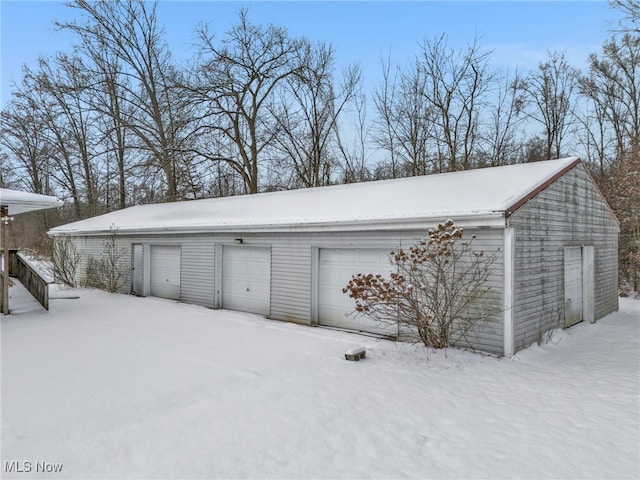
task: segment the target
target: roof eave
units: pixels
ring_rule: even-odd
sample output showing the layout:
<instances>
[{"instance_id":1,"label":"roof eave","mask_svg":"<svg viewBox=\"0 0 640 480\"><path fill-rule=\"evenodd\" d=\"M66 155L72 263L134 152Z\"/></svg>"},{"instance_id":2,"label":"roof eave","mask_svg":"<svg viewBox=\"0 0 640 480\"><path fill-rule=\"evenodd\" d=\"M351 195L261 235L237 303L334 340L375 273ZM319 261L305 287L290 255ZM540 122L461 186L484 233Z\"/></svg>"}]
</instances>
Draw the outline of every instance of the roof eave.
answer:
<instances>
[{"instance_id":1,"label":"roof eave","mask_svg":"<svg viewBox=\"0 0 640 480\"><path fill-rule=\"evenodd\" d=\"M229 233L296 233L381 231L402 230L419 230L431 227L450 218L460 227L466 227L505 228L505 211L491 211L471 214L427 216L411 218L356 220L350 221L251 225L228 225L206 226L174 227L124 228L118 229L118 234L130 236L135 235L186 234ZM54 230L48 232L49 236L53 237L65 235L76 236L100 236L112 234L112 230L108 229L82 230Z\"/></svg>"},{"instance_id":2,"label":"roof eave","mask_svg":"<svg viewBox=\"0 0 640 480\"><path fill-rule=\"evenodd\" d=\"M65 204L60 200L55 201L41 202L33 201L35 202L20 202L16 203L0 202L0 207L7 208L10 215L18 215L20 214L49 209L58 208Z\"/></svg>"}]
</instances>

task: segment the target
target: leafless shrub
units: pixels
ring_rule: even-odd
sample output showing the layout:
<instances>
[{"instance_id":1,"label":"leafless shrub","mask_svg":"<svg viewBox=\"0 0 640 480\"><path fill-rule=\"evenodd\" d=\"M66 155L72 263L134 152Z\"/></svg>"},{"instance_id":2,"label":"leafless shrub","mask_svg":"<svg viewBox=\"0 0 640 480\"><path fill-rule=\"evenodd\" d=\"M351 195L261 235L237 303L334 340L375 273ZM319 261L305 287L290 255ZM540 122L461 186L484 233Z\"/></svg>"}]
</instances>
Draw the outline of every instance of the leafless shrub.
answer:
<instances>
[{"instance_id":1,"label":"leafless shrub","mask_svg":"<svg viewBox=\"0 0 640 480\"><path fill-rule=\"evenodd\" d=\"M120 267L120 263L126 253L123 248L118 246L118 232L116 228L112 226L109 237L103 241L103 251L99 260L89 256L85 278L87 286L104 290L112 293L117 291L125 285L126 279L124 271Z\"/></svg>"},{"instance_id":2,"label":"leafless shrub","mask_svg":"<svg viewBox=\"0 0 640 480\"><path fill-rule=\"evenodd\" d=\"M365 314L382 324L398 326L406 336L412 336L431 348L445 348L461 339L465 339L472 327L492 313L491 303L484 298L489 289L484 285L491 274L495 255L488 255L472 249L471 241L462 241L463 229L454 226L451 219L428 232L429 239L423 239L406 251L402 249L390 254L391 262L397 269L387 279L380 275L357 273L342 291L356 301L356 314Z\"/></svg>"},{"instance_id":3,"label":"leafless shrub","mask_svg":"<svg viewBox=\"0 0 640 480\"><path fill-rule=\"evenodd\" d=\"M55 238L53 244L53 272L55 281L61 282L72 287L76 287L76 275L80 257L79 253L75 245L71 239L64 234Z\"/></svg>"},{"instance_id":4,"label":"leafless shrub","mask_svg":"<svg viewBox=\"0 0 640 480\"><path fill-rule=\"evenodd\" d=\"M540 345L551 343L563 326L562 321L562 316L559 310L555 308L549 310L545 310L539 319L538 326L538 335L537 344Z\"/></svg>"}]
</instances>

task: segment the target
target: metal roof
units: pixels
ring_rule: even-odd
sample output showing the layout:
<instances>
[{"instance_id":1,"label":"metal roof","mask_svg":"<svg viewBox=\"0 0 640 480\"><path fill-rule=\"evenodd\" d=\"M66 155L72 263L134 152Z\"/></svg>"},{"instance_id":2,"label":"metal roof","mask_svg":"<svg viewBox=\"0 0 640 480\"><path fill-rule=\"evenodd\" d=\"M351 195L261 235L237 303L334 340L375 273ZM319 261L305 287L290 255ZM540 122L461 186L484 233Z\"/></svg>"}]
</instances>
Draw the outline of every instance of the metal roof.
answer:
<instances>
[{"instance_id":1,"label":"metal roof","mask_svg":"<svg viewBox=\"0 0 640 480\"><path fill-rule=\"evenodd\" d=\"M442 221L448 218L473 220L473 224L504 225L504 219L535 194L581 162L576 156L564 159L389 180L209 199L137 206L54 228L49 233L54 236L60 234L101 234L114 227L121 233L149 233L281 231L336 230L352 230L393 228L408 228L426 220Z\"/></svg>"}]
</instances>

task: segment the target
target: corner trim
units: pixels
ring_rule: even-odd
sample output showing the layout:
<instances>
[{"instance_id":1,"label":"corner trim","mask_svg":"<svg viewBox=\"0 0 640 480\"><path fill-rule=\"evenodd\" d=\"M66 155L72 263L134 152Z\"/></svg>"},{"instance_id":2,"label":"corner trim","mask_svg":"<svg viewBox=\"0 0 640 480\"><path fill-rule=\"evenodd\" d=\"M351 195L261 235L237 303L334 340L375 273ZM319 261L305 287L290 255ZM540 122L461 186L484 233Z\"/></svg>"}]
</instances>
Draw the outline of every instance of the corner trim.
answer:
<instances>
[{"instance_id":1,"label":"corner trim","mask_svg":"<svg viewBox=\"0 0 640 480\"><path fill-rule=\"evenodd\" d=\"M507 226L504 230L504 256L503 260L504 270L503 282L504 280L503 295L503 319L504 327L503 338L504 344L503 353L505 357L512 357L515 352L515 320L514 316L515 298L515 228Z\"/></svg>"},{"instance_id":2,"label":"corner trim","mask_svg":"<svg viewBox=\"0 0 640 480\"><path fill-rule=\"evenodd\" d=\"M318 287L319 289L319 263L320 247L314 245L311 248L311 293L310 291L311 306L310 315L311 313L310 324L312 326L317 326L319 322Z\"/></svg>"}]
</instances>

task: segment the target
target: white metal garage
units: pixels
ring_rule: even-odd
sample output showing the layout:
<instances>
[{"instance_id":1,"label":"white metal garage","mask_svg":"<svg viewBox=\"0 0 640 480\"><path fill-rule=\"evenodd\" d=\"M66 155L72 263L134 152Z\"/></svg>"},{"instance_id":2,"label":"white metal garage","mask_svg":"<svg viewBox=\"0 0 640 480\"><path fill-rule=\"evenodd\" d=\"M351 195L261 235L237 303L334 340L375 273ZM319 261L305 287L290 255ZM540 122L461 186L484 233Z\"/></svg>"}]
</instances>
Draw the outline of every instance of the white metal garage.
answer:
<instances>
[{"instance_id":1,"label":"white metal garage","mask_svg":"<svg viewBox=\"0 0 640 480\"><path fill-rule=\"evenodd\" d=\"M131 263L124 259L117 267L131 277L121 292L171 297L207 307L259 312L273 319L311 325L323 324L369 331L380 331L373 322L345 317L355 306L342 290L353 273L387 273L386 255L398 245L408 245L448 218L465 230L465 237L476 235L475 248L497 256L489 283L492 292L486 298L496 312L458 344L508 356L538 340L541 329L554 326L556 315L563 315L568 300L579 309L576 316L567 308L567 317L591 323L618 308L618 222L581 160L573 158L406 178L220 198L136 206L55 228L49 232L57 243L71 238L78 250L81 265L74 281L84 283L87 263L102 251L104 241L113 237L113 227L118 228L118 247L131 253ZM180 244L180 248L155 247L152 259L151 246ZM565 274L564 248L570 247ZM541 314L547 319L541 328Z\"/></svg>"},{"instance_id":2,"label":"white metal garage","mask_svg":"<svg viewBox=\"0 0 640 480\"><path fill-rule=\"evenodd\" d=\"M181 247L170 245L151 245L150 250L150 294L157 297L180 300L180 279L181 257Z\"/></svg>"},{"instance_id":3,"label":"white metal garage","mask_svg":"<svg viewBox=\"0 0 640 480\"><path fill-rule=\"evenodd\" d=\"M376 322L364 316L346 316L355 310L355 302L341 291L355 273L378 273L388 277L392 267L389 261L389 249L339 248L322 248L319 253L318 286L318 323L322 325L356 330L366 332L395 336L397 332L395 328L383 327Z\"/></svg>"},{"instance_id":4,"label":"white metal garage","mask_svg":"<svg viewBox=\"0 0 640 480\"><path fill-rule=\"evenodd\" d=\"M222 259L222 308L247 312L268 316L270 312L271 268L271 250L267 247L262 247L235 245L224 245Z\"/></svg>"}]
</instances>

